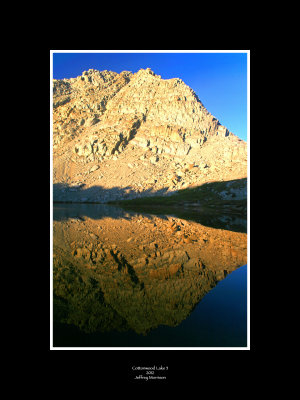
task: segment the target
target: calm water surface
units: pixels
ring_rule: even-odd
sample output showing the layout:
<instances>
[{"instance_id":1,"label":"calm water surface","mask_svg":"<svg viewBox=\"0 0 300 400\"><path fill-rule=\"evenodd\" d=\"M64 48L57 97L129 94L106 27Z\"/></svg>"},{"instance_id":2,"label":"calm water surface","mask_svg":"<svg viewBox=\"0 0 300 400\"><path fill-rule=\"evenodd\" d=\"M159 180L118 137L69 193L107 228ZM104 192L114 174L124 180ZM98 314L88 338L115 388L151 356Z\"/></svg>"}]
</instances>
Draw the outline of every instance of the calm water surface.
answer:
<instances>
[{"instance_id":1,"label":"calm water surface","mask_svg":"<svg viewBox=\"0 0 300 400\"><path fill-rule=\"evenodd\" d=\"M125 211L120 208L104 205L79 205L55 204L53 210L53 347L242 347L247 345L247 234L229 225L221 229L214 222L207 226L195 221L168 215L150 215Z\"/></svg>"}]
</instances>

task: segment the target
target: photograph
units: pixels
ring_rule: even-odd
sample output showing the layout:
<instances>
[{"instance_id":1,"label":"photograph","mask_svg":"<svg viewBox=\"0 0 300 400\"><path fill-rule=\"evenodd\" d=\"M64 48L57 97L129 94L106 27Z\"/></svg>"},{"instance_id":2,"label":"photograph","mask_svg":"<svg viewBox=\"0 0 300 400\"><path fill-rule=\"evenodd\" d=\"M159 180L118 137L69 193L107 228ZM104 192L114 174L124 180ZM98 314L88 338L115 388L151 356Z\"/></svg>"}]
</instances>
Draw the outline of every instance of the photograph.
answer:
<instances>
[{"instance_id":1,"label":"photograph","mask_svg":"<svg viewBox=\"0 0 300 400\"><path fill-rule=\"evenodd\" d=\"M250 106L250 50L50 50L50 239L51 251L50 274L50 350L172 350L250 350L249 178ZM168 380L169 365L154 361L150 363L142 361L128 364L130 380Z\"/></svg>"}]
</instances>

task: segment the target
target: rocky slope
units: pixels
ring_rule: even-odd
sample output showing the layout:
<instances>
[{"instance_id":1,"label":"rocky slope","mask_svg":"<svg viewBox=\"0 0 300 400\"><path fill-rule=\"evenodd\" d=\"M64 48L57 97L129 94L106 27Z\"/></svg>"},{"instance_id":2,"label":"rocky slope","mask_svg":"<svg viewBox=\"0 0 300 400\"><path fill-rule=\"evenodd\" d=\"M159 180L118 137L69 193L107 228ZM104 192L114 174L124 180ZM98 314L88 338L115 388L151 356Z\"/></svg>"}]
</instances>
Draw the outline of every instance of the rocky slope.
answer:
<instances>
[{"instance_id":1,"label":"rocky slope","mask_svg":"<svg viewBox=\"0 0 300 400\"><path fill-rule=\"evenodd\" d=\"M208 112L193 90L178 78L164 80L149 69L141 70L134 74L125 70L119 74L109 71L88 70L77 78L58 80L53 80L53 180L54 186L53 195L54 201L102 202L160 194L170 194L184 188L214 181L227 181L247 177L247 145L233 134Z\"/></svg>"},{"instance_id":2,"label":"rocky slope","mask_svg":"<svg viewBox=\"0 0 300 400\"><path fill-rule=\"evenodd\" d=\"M82 207L98 207L95 209L79 210L68 205L54 208L53 239L53 271L54 321L75 325L86 332L124 331L133 330L140 334L144 334L160 325L176 326L186 319L200 300L221 280L237 268L247 263L247 234L225 230L210 228L197 223L170 216L160 217L135 213L130 213L104 205L87 205Z\"/></svg>"}]
</instances>

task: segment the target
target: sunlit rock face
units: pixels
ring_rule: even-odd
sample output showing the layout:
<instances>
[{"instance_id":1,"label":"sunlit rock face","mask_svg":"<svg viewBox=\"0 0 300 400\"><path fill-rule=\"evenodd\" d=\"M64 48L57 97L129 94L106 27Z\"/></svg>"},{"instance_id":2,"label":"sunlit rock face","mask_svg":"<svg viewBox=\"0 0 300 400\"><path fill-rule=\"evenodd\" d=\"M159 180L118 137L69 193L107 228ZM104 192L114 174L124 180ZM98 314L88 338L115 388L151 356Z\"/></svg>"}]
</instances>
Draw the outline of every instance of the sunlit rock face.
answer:
<instances>
[{"instance_id":1,"label":"sunlit rock face","mask_svg":"<svg viewBox=\"0 0 300 400\"><path fill-rule=\"evenodd\" d=\"M178 78L165 80L149 69L142 69L134 74L125 70L120 74L110 71L90 70L75 78L53 81L53 181L56 186L54 193L54 201L77 201L106 202L110 200L98 189L129 188L135 196L149 196L163 189L171 192L193 185L215 180L229 180L247 177L247 144L239 139L210 114L193 90ZM83 188L96 188L88 192L88 198L83 200L79 190ZM115 193L114 200L125 196L124 189ZM174 174L182 176L180 180L174 179ZM193 171L187 167L194 164Z\"/></svg>"},{"instance_id":2,"label":"sunlit rock face","mask_svg":"<svg viewBox=\"0 0 300 400\"><path fill-rule=\"evenodd\" d=\"M234 270L247 263L247 234L206 227L197 223L173 217L146 216L134 213L126 213L117 209L100 210L93 215L79 217L66 208L65 212L54 209L53 236L53 269L54 321L75 325L85 332L125 331L132 330L140 334L145 334L160 325L176 326L186 319L200 300L221 280Z\"/></svg>"}]
</instances>

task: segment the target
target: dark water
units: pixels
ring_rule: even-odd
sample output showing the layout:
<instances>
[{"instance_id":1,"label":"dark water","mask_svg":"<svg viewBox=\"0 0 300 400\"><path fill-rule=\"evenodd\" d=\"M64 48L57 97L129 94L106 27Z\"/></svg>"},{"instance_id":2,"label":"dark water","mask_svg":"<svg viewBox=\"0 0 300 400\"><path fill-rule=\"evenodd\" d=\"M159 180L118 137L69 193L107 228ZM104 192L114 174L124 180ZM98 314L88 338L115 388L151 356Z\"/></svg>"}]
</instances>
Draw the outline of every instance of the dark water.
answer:
<instances>
[{"instance_id":1,"label":"dark water","mask_svg":"<svg viewBox=\"0 0 300 400\"><path fill-rule=\"evenodd\" d=\"M53 213L53 347L247 347L247 235L242 232L234 232L229 229L219 229L165 215L156 216L124 211L120 208L98 205L54 205ZM145 254L145 261L136 263ZM176 224L176 230L169 227Z\"/></svg>"}]
</instances>

